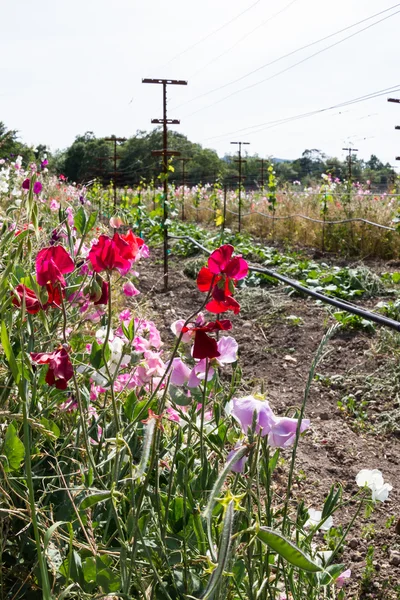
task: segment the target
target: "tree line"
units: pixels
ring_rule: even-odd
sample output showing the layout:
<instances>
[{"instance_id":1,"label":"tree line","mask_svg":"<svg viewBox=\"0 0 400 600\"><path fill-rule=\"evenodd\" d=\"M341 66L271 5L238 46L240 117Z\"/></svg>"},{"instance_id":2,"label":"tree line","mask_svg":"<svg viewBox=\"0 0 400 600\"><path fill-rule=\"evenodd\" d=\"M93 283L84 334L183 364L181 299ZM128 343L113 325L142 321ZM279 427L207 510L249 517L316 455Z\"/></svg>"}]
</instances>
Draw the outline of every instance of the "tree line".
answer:
<instances>
[{"instance_id":1,"label":"tree line","mask_svg":"<svg viewBox=\"0 0 400 600\"><path fill-rule=\"evenodd\" d=\"M349 163L334 157L328 157L318 149L306 149L300 158L293 160L265 157L262 176L260 157L243 153L244 161L242 167L243 186L249 189L268 184L268 165L273 166L279 184L298 181L305 185L310 185L321 180L321 174L328 173L342 181L349 178ZM84 183L96 178L101 180L104 185L108 185L113 178L114 165L113 158L113 144L102 138L98 138L91 132L87 132L83 135L78 135L73 143L66 149L48 155L50 169L56 173L65 175L71 182ZM192 142L184 135L174 131L169 131L169 149L180 152L181 157L191 159L185 163L185 181L187 185L225 183L231 186L237 185L238 177L237 153L227 154L221 158L215 151ZM162 132L159 127L150 132L139 131L118 147L117 185L132 187L142 182L157 184L161 169L161 158L152 156L152 150L161 150L163 145ZM376 188L385 189L395 182L396 174L390 164L382 162L373 154L367 162L352 155L351 174L353 180ZM8 130L0 120L0 158L9 158L20 153L26 161L37 160L46 148L43 144L34 150L19 141L17 130ZM179 186L183 180L183 165L179 158L172 158L169 181Z\"/></svg>"}]
</instances>

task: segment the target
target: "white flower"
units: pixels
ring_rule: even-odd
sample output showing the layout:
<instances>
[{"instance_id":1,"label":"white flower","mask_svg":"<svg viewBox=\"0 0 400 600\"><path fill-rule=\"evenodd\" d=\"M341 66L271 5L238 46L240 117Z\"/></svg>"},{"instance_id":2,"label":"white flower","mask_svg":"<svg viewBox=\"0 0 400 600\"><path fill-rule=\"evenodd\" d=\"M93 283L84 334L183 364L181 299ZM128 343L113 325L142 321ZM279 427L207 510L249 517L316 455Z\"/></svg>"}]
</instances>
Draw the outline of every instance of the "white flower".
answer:
<instances>
[{"instance_id":1,"label":"white flower","mask_svg":"<svg viewBox=\"0 0 400 600\"><path fill-rule=\"evenodd\" d=\"M363 469L357 474L356 478L356 482L359 487L367 487L371 489L372 493L372 499L374 502L377 501L384 502L389 497L389 492L394 488L388 483L384 483L383 474L377 469L370 470L368 469Z\"/></svg>"},{"instance_id":2,"label":"white flower","mask_svg":"<svg viewBox=\"0 0 400 600\"><path fill-rule=\"evenodd\" d=\"M313 527L317 526L320 522L322 518L322 511L316 510L312 508L308 509L309 518L303 527L313 526ZM327 531L333 526L333 519L330 515L324 522L321 526L320 529Z\"/></svg>"}]
</instances>

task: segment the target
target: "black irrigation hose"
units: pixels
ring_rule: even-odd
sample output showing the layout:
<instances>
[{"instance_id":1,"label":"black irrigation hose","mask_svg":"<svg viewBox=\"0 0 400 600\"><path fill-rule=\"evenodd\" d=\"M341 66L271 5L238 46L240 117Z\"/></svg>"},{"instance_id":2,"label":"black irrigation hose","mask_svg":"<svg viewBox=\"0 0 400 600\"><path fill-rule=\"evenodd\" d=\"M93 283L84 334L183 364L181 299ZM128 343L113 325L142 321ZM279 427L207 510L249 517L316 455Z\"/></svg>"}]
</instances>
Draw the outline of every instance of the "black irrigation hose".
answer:
<instances>
[{"instance_id":1,"label":"black irrigation hose","mask_svg":"<svg viewBox=\"0 0 400 600\"><path fill-rule=\"evenodd\" d=\"M390 318L380 315L359 307L353 304L330 297L306 287L291 279L279 274L272 270L249 265L249 270L255 272L265 274L278 280L303 293L335 307L363 318L394 330L400 332L400 322L394 320ZM169 239L188 240L207 254L211 254L211 251L189 236L176 236L168 235Z\"/></svg>"}]
</instances>

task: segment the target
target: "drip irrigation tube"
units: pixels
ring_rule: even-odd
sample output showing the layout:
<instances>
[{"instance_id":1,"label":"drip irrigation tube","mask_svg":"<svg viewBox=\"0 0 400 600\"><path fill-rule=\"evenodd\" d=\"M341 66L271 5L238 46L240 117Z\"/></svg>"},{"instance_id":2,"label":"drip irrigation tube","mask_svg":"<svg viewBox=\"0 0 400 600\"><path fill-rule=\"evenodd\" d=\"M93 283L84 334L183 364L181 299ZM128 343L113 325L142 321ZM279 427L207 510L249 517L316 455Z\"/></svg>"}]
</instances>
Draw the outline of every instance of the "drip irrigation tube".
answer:
<instances>
[{"instance_id":1,"label":"drip irrigation tube","mask_svg":"<svg viewBox=\"0 0 400 600\"><path fill-rule=\"evenodd\" d=\"M363 318L394 330L400 332L400 322L394 320L367 310L345 301L342 301L315 291L302 285L296 281L291 279L272 270L255 266L249 265L249 270L258 273L265 274L278 280L303 293L316 299L340 309ZM207 254L211 254L211 251L206 248L201 244L189 236L176 236L168 235L169 239L185 240L189 241Z\"/></svg>"}]
</instances>

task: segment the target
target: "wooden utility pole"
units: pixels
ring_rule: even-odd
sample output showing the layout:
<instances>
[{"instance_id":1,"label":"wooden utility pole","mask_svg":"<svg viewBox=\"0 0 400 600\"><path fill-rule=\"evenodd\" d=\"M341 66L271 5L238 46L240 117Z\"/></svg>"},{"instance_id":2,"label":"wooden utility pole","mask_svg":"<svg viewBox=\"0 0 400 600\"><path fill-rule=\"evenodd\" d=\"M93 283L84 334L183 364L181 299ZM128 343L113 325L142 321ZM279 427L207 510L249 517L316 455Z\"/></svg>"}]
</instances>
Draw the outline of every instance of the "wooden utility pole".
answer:
<instances>
[{"instance_id":1,"label":"wooden utility pole","mask_svg":"<svg viewBox=\"0 0 400 600\"><path fill-rule=\"evenodd\" d=\"M185 219L185 191L186 179L185 164L191 160L190 158L179 157L177 160L182 162L182 175L181 184L182 188L181 207L181 218L183 222Z\"/></svg>"},{"instance_id":2,"label":"wooden utility pole","mask_svg":"<svg viewBox=\"0 0 400 600\"><path fill-rule=\"evenodd\" d=\"M343 151L347 151L348 153L348 176L349 184L351 187L352 173L352 153L358 152L358 149L349 147L347 148L342 148Z\"/></svg>"},{"instance_id":3,"label":"wooden utility pole","mask_svg":"<svg viewBox=\"0 0 400 600\"><path fill-rule=\"evenodd\" d=\"M113 136L104 139L105 141L112 142L114 145L113 159L114 165L114 171L111 173L113 182L114 202L114 212L116 211L117 205L117 177L119 173L117 170L117 160L121 157L117 155L117 144L126 141L126 138Z\"/></svg>"},{"instance_id":4,"label":"wooden utility pole","mask_svg":"<svg viewBox=\"0 0 400 600\"><path fill-rule=\"evenodd\" d=\"M164 178L163 185L163 211L164 267L164 290L167 291L168 287L168 228L167 224L168 214L168 156L180 156L179 152L173 151L168 149L168 135L167 124L178 124L181 122L177 119L167 119L167 85L187 85L187 81L182 80L162 79L156 79L144 78L141 83L161 84L163 87L163 119L152 119L151 123L163 125L163 149L160 151L152 151L153 156L163 156L163 174Z\"/></svg>"},{"instance_id":5,"label":"wooden utility pole","mask_svg":"<svg viewBox=\"0 0 400 600\"><path fill-rule=\"evenodd\" d=\"M388 102L395 103L396 103L400 104L400 99L396 98L388 98ZM398 126L395 126L395 129L398 130L400 129L400 126L396 125ZM400 156L396 156L395 158L396 160L400 160Z\"/></svg>"},{"instance_id":6,"label":"wooden utility pole","mask_svg":"<svg viewBox=\"0 0 400 600\"><path fill-rule=\"evenodd\" d=\"M235 141L231 143L239 146L238 154L238 158L234 161L238 163L239 168L238 185L238 228L239 234L241 231L241 197L242 175L242 164L246 162L246 160L242 158L241 149L242 145L249 145L249 142Z\"/></svg>"}]
</instances>

